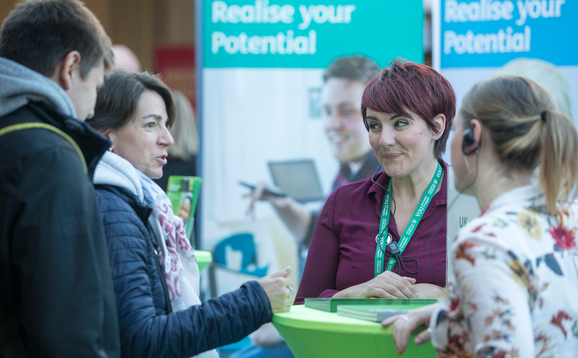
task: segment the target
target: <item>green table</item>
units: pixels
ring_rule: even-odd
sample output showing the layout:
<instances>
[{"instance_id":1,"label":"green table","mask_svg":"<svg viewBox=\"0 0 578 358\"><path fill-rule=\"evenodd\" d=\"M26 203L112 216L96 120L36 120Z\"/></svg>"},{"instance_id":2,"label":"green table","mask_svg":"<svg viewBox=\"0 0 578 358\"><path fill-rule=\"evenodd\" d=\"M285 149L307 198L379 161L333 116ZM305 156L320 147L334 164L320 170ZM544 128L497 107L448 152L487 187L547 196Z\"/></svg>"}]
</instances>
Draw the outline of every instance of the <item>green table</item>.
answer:
<instances>
[{"instance_id":1,"label":"green table","mask_svg":"<svg viewBox=\"0 0 578 358\"><path fill-rule=\"evenodd\" d=\"M202 272L212 261L212 254L210 251L194 250L199 269L199 272Z\"/></svg>"},{"instance_id":2,"label":"green table","mask_svg":"<svg viewBox=\"0 0 578 358\"><path fill-rule=\"evenodd\" d=\"M289 312L273 314L273 323L292 351L296 358L341 357L397 357L395 346L392 339L392 327L383 328L380 323L367 321L341 316L335 313L331 313L309 308L302 305L294 305ZM436 357L436 353L430 342L417 347L412 341L415 336L411 336L407 350L402 357L417 357L421 358Z\"/></svg>"}]
</instances>

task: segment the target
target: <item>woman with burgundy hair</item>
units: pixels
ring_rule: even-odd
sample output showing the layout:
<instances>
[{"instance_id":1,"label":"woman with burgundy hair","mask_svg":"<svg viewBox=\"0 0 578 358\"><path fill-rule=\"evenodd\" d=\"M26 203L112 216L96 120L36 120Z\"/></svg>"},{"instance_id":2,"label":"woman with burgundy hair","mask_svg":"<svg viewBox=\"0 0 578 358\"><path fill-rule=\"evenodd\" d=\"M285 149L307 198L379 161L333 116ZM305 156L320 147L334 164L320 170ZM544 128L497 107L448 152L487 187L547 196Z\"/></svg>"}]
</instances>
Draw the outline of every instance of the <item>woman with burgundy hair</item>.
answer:
<instances>
[{"instance_id":1,"label":"woman with burgundy hair","mask_svg":"<svg viewBox=\"0 0 578 358\"><path fill-rule=\"evenodd\" d=\"M367 179L342 186L332 193L325 204L314 232L296 302L302 304L307 297L437 298L445 295L446 266L447 165L442 159L455 111L455 94L449 82L431 67L403 60L395 60L367 84L363 94L361 110L369 142L383 170Z\"/></svg>"}]
</instances>

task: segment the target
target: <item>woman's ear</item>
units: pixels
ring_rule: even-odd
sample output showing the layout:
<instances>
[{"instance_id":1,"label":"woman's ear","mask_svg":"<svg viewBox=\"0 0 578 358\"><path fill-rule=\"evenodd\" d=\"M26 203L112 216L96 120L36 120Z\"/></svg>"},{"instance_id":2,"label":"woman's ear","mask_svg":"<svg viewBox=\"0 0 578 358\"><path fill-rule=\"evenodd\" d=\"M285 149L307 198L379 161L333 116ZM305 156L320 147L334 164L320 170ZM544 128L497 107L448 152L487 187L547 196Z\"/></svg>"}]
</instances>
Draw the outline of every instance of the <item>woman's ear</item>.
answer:
<instances>
[{"instance_id":1,"label":"woman's ear","mask_svg":"<svg viewBox=\"0 0 578 358\"><path fill-rule=\"evenodd\" d=\"M477 119L471 119L467 125L463 132L462 147L462 152L466 155L470 155L474 153L479 152L481 147L482 127L481 122Z\"/></svg>"},{"instance_id":2,"label":"woman's ear","mask_svg":"<svg viewBox=\"0 0 578 358\"><path fill-rule=\"evenodd\" d=\"M108 139L111 139L110 134L110 130L108 129L104 130L97 130L101 135Z\"/></svg>"},{"instance_id":3,"label":"woman's ear","mask_svg":"<svg viewBox=\"0 0 578 358\"><path fill-rule=\"evenodd\" d=\"M104 137L108 139L113 143L111 147L110 146L109 151L113 151L115 139L114 141L114 133L112 130L108 129L99 131Z\"/></svg>"},{"instance_id":4,"label":"woman's ear","mask_svg":"<svg viewBox=\"0 0 578 358\"><path fill-rule=\"evenodd\" d=\"M106 129L99 132L105 137L110 140L114 143L116 135L116 133L114 130L108 129Z\"/></svg>"},{"instance_id":5,"label":"woman's ear","mask_svg":"<svg viewBox=\"0 0 578 358\"><path fill-rule=\"evenodd\" d=\"M481 122L477 119L476 120L475 118L470 120L469 124L469 128L471 128L473 133L473 136L475 143L480 143L482 134L482 126Z\"/></svg>"},{"instance_id":6,"label":"woman's ear","mask_svg":"<svg viewBox=\"0 0 578 358\"><path fill-rule=\"evenodd\" d=\"M434 126L437 130L437 133L434 132L432 137L434 140L438 140L444 133L445 130L446 118L444 114L438 114L433 118L433 122Z\"/></svg>"}]
</instances>

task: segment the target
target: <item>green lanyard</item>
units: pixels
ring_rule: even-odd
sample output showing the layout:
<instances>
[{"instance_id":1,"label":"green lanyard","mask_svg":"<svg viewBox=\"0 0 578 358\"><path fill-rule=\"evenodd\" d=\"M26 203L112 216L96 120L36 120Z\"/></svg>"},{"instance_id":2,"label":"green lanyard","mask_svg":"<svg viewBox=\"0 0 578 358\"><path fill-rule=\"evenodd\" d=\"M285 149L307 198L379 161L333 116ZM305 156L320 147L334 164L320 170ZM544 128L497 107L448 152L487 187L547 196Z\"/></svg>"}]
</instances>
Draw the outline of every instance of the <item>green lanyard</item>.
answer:
<instances>
[{"instance_id":1,"label":"green lanyard","mask_svg":"<svg viewBox=\"0 0 578 358\"><path fill-rule=\"evenodd\" d=\"M398 243L400 254L403 253L428 206L436 191L440 183L443 172L442 166L438 163L437 169L426 191L423 195L420 202L403 234ZM391 237L387 232L389 220L392 180L390 179L388 189L385 194L381 215L379 232L376 238L376 248L374 272L374 276L377 276L383 272L384 257L386 249L386 243L385 236L388 235L388 242L391 241ZM397 259L393 257L389 257L385 271L392 271Z\"/></svg>"}]
</instances>

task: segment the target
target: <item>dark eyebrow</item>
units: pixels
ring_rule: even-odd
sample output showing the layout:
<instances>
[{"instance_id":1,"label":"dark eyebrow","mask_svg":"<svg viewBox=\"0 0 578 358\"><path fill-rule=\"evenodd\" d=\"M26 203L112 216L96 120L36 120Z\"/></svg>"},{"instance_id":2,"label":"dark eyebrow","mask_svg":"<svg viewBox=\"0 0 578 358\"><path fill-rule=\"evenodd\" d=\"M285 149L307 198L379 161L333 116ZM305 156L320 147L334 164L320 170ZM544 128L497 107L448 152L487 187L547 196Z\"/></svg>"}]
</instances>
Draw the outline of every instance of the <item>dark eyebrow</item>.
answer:
<instances>
[{"instance_id":1,"label":"dark eyebrow","mask_svg":"<svg viewBox=\"0 0 578 358\"><path fill-rule=\"evenodd\" d=\"M398 117L405 117L401 114L397 114L393 115L390 119L390 120L394 120ZM372 119L373 120L379 121L380 120L375 117L371 116L366 116L366 120Z\"/></svg>"},{"instance_id":2,"label":"dark eyebrow","mask_svg":"<svg viewBox=\"0 0 578 358\"><path fill-rule=\"evenodd\" d=\"M159 115L153 114L148 114L150 115L143 116L142 119L144 119L151 118L151 117L157 121L161 121L162 119L163 118Z\"/></svg>"},{"instance_id":3,"label":"dark eyebrow","mask_svg":"<svg viewBox=\"0 0 578 358\"><path fill-rule=\"evenodd\" d=\"M413 118L402 114L396 114L394 115L389 119L393 120L399 117L402 117L407 119L411 121L416 121Z\"/></svg>"}]
</instances>

